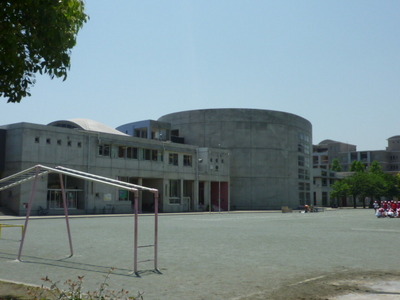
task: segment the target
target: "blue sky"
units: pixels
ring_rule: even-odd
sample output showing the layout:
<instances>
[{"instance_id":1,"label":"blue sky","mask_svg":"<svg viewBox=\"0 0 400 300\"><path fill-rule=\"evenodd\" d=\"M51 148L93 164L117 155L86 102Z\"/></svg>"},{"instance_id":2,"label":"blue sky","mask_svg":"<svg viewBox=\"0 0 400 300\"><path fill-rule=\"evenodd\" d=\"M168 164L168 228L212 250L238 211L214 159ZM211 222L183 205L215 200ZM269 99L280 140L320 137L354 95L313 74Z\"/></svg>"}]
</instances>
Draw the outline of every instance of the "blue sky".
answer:
<instances>
[{"instance_id":1,"label":"blue sky","mask_svg":"<svg viewBox=\"0 0 400 300\"><path fill-rule=\"evenodd\" d=\"M186 110L212 108L251 108L284 111L304 117L313 124L313 144L328 138L357 145L357 150L383 150L387 145L386 139L400 133L400 0L333 0L319 1L204 0L148 0L144 1L130 0L107 1L103 0L85 0L90 20L79 33L78 42L72 53L72 67L65 82L59 79L50 80L47 76L38 76L36 85L31 89L32 96L17 104L6 103L6 99L0 99L0 124L27 122L46 124L59 119L89 118L114 127L130 122L158 118L165 114Z\"/></svg>"}]
</instances>

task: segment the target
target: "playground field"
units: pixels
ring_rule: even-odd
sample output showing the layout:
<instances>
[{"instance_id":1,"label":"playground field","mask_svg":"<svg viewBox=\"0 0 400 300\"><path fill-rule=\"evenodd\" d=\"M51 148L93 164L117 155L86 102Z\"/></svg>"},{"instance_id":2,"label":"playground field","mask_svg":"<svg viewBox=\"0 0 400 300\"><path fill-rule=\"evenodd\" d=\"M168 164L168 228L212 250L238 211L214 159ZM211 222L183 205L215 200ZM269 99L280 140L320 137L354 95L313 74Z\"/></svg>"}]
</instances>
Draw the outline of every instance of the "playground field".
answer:
<instances>
[{"instance_id":1,"label":"playground field","mask_svg":"<svg viewBox=\"0 0 400 300\"><path fill-rule=\"evenodd\" d=\"M111 268L116 268L108 281L111 290L125 289L136 295L138 291L142 292L145 300L172 299L233 299L237 300L276 299L349 299L362 292L372 295L372 299L399 297L400 272L397 262L400 246L400 219L377 219L371 209L338 209L317 213L244 212L189 214L160 214L159 219L159 243L158 266L162 274L153 272L153 262L139 263L140 277L133 275L133 235L134 225L132 216L112 216L76 217L70 218L74 255L68 259L69 247L65 220L61 218L39 218L30 220L22 255L23 262L16 261L22 230L18 227L3 228L0 243L0 279L38 285L42 284L41 278L46 276L60 283L84 275L84 290L96 290ZM154 216L140 215L139 220L139 244L152 244ZM0 224L24 224L24 218L2 217ZM141 248L139 252L139 260L152 258L152 248Z\"/></svg>"}]
</instances>

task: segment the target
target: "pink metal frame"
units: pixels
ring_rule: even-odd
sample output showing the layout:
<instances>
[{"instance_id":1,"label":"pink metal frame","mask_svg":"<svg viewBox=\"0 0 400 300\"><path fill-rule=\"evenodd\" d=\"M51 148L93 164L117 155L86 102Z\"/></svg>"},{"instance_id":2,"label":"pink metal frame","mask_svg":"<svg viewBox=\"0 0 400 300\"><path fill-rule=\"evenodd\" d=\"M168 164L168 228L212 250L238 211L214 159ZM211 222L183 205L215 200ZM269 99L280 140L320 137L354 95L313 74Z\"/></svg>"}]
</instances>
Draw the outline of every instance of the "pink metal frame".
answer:
<instances>
[{"instance_id":1,"label":"pink metal frame","mask_svg":"<svg viewBox=\"0 0 400 300\"><path fill-rule=\"evenodd\" d=\"M18 253L18 261L22 261L21 258L29 220L31 214L32 206L36 193L37 179L38 181L39 176L51 172L59 173L60 179L64 210L70 249L70 253L69 257L72 257L74 253L73 250L68 211L65 188L62 174L66 175L110 185L131 191L134 193L134 269L135 276L139 276L138 263L145 261L138 261L138 249L146 247L154 247L154 271L161 274L158 268L158 208L159 194L157 189L149 188L128 183L95 175L61 167L51 168L40 165L38 165L32 168L0 180L0 183L8 180L11 178L20 176L29 172L35 169L35 175L5 186L5 189L33 179L32 187L26 213L25 224L23 228L22 237ZM138 246L139 222L139 203L138 190L147 190L154 194L154 205L155 209L154 214L155 218L154 227L154 244L152 245Z\"/></svg>"},{"instance_id":2,"label":"pink metal frame","mask_svg":"<svg viewBox=\"0 0 400 300\"><path fill-rule=\"evenodd\" d=\"M155 218L154 223L154 245L146 245L138 246L138 227L139 203L138 194L137 190L134 194L134 213L135 217L134 234L134 272L136 276L140 277L140 274L138 270L138 263L150 261L152 260L148 260L138 261L138 249L148 247L154 247L154 269L156 273L162 274L158 268L158 199L158 191L153 191L154 197L154 214Z\"/></svg>"}]
</instances>

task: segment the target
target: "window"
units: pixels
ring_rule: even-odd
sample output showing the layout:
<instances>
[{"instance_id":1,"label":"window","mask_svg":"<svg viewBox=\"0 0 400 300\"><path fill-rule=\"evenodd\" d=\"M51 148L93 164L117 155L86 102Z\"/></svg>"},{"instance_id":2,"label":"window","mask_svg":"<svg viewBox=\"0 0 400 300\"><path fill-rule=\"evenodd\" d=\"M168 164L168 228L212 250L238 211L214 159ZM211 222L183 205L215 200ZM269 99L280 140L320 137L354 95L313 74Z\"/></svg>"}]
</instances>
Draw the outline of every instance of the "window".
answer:
<instances>
[{"instance_id":1,"label":"window","mask_svg":"<svg viewBox=\"0 0 400 300\"><path fill-rule=\"evenodd\" d=\"M328 193L326 192L322 192L322 204L323 206L327 206L328 202Z\"/></svg>"},{"instance_id":2,"label":"window","mask_svg":"<svg viewBox=\"0 0 400 300\"><path fill-rule=\"evenodd\" d=\"M190 155L184 155L183 158L184 166L192 166L192 156Z\"/></svg>"},{"instance_id":3,"label":"window","mask_svg":"<svg viewBox=\"0 0 400 300\"><path fill-rule=\"evenodd\" d=\"M62 141L59 139L58 141L57 139L57 144L60 145L62 145Z\"/></svg>"},{"instance_id":4,"label":"window","mask_svg":"<svg viewBox=\"0 0 400 300\"><path fill-rule=\"evenodd\" d=\"M298 169L298 178L300 179L304 179L304 170L302 169Z\"/></svg>"},{"instance_id":5,"label":"window","mask_svg":"<svg viewBox=\"0 0 400 300\"><path fill-rule=\"evenodd\" d=\"M118 146L118 157L121 158L125 158L126 156L126 147L124 146Z\"/></svg>"},{"instance_id":6,"label":"window","mask_svg":"<svg viewBox=\"0 0 400 300\"><path fill-rule=\"evenodd\" d=\"M138 148L134 147L127 147L126 152L126 157L130 159L137 159L138 157Z\"/></svg>"},{"instance_id":7,"label":"window","mask_svg":"<svg viewBox=\"0 0 400 300\"><path fill-rule=\"evenodd\" d=\"M51 144L51 139L49 138L47 138L46 141L47 144Z\"/></svg>"},{"instance_id":8,"label":"window","mask_svg":"<svg viewBox=\"0 0 400 300\"><path fill-rule=\"evenodd\" d=\"M174 165L178 166L178 154L176 153L170 153L169 156L169 163L170 165Z\"/></svg>"},{"instance_id":9,"label":"window","mask_svg":"<svg viewBox=\"0 0 400 300\"><path fill-rule=\"evenodd\" d=\"M143 149L143 157L141 157L145 160L150 160L151 158L151 150L149 149Z\"/></svg>"},{"instance_id":10,"label":"window","mask_svg":"<svg viewBox=\"0 0 400 300\"><path fill-rule=\"evenodd\" d=\"M138 128L134 130L134 136L137 137L143 138L147 138L147 128Z\"/></svg>"},{"instance_id":11,"label":"window","mask_svg":"<svg viewBox=\"0 0 400 300\"><path fill-rule=\"evenodd\" d=\"M304 167L305 163L305 158L302 156L298 156L298 166L300 166Z\"/></svg>"},{"instance_id":12,"label":"window","mask_svg":"<svg viewBox=\"0 0 400 300\"><path fill-rule=\"evenodd\" d=\"M129 191L124 189L120 189L119 191L118 189L118 200L121 201L128 201L129 199ZM117 180L125 182L129 182L129 177L119 176L118 175Z\"/></svg>"},{"instance_id":13,"label":"window","mask_svg":"<svg viewBox=\"0 0 400 300\"><path fill-rule=\"evenodd\" d=\"M180 193L180 180L170 180L169 183L169 203L172 204L181 204Z\"/></svg>"},{"instance_id":14,"label":"window","mask_svg":"<svg viewBox=\"0 0 400 300\"><path fill-rule=\"evenodd\" d=\"M82 143L80 142L78 142L77 145L78 148L81 148L82 147Z\"/></svg>"},{"instance_id":15,"label":"window","mask_svg":"<svg viewBox=\"0 0 400 300\"><path fill-rule=\"evenodd\" d=\"M105 156L110 157L111 153L111 145L107 144L101 144L103 145L99 145L98 150L98 154L101 156Z\"/></svg>"},{"instance_id":16,"label":"window","mask_svg":"<svg viewBox=\"0 0 400 300\"><path fill-rule=\"evenodd\" d=\"M307 180L311 179L310 178L310 174L308 169L305 169L304 172L304 178Z\"/></svg>"},{"instance_id":17,"label":"window","mask_svg":"<svg viewBox=\"0 0 400 300\"><path fill-rule=\"evenodd\" d=\"M35 143L39 143L40 142L40 138L39 137L35 137Z\"/></svg>"},{"instance_id":18,"label":"window","mask_svg":"<svg viewBox=\"0 0 400 300\"><path fill-rule=\"evenodd\" d=\"M152 150L151 153L151 160L153 161L157 161L158 159L158 150Z\"/></svg>"}]
</instances>

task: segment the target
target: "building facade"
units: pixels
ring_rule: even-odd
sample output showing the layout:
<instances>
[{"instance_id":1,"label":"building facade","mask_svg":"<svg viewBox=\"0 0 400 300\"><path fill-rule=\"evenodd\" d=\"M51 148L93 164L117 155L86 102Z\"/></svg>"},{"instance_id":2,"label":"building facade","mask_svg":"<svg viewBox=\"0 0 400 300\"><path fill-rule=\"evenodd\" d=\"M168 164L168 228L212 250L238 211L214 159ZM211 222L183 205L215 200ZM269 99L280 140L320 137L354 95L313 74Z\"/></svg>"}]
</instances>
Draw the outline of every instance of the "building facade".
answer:
<instances>
[{"instance_id":1,"label":"building facade","mask_svg":"<svg viewBox=\"0 0 400 300\"><path fill-rule=\"evenodd\" d=\"M304 118L288 113L268 110L246 109L208 109L178 112L163 116L157 120L171 124L171 133L183 138L185 143L205 147L228 149L231 163L230 173L231 209L279 209L284 205L295 209L300 205L311 204L311 187L312 124Z\"/></svg>"},{"instance_id":2,"label":"building facade","mask_svg":"<svg viewBox=\"0 0 400 300\"><path fill-rule=\"evenodd\" d=\"M51 167L60 166L158 189L160 210L164 212L196 211L214 208L216 206L227 210L229 199L229 156L227 151L223 149L200 148L196 146L174 143L168 140L162 140L133 137L99 123L83 119L68 121L59 121L46 125L19 123L0 127L0 147L3 151L2 160L0 157L0 178L6 177L39 164ZM133 195L123 190L73 178L65 178L66 191L71 214L126 213L132 213ZM40 180L33 212L37 213L44 208L51 214L63 214L60 182L57 176L50 174ZM5 207L20 215L25 214L31 188L31 184L27 183L0 192L0 205ZM144 192L140 194L140 209L144 212L150 212L154 209L152 195ZM212 164L207 163L208 159L226 156L224 163L227 167L212 172ZM217 197L222 194L226 197L225 202L218 201ZM199 161L204 162L208 167L199 167Z\"/></svg>"},{"instance_id":3,"label":"building facade","mask_svg":"<svg viewBox=\"0 0 400 300\"><path fill-rule=\"evenodd\" d=\"M293 208L306 204L312 204L312 127L310 122L296 115L277 111L250 109L209 109L179 112L163 116L156 121L148 120L124 124L115 129L91 120L81 119L55 121L47 125L22 123L0 126L0 179L39 164L51 167L60 166L157 189L160 195L159 206L162 212L280 209L283 205ZM113 213L132 213L133 194L111 187L90 183L74 178L66 178L68 202L72 213L80 214ZM50 175L41 179L34 210L46 209L52 214L62 213L60 181L56 176ZM26 211L25 206L31 187L28 183L0 193L0 206L4 206L21 215ZM153 208L152 197L144 192L140 194L140 209L144 212L151 212Z\"/></svg>"},{"instance_id":4,"label":"building facade","mask_svg":"<svg viewBox=\"0 0 400 300\"><path fill-rule=\"evenodd\" d=\"M314 193L313 200L315 205L330 206L336 205L336 199L330 199L331 186L337 181L347 176L351 176L351 166L354 161L361 161L367 169L374 161L379 163L383 171L390 174L396 174L400 172L400 136L388 137L388 145L385 150L358 151L355 145L340 142L331 140L325 140L318 144L313 146L313 187ZM332 172L332 162L337 159L341 168L341 172ZM346 199L344 203L340 203L342 206L353 205L353 199Z\"/></svg>"}]
</instances>

